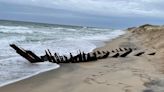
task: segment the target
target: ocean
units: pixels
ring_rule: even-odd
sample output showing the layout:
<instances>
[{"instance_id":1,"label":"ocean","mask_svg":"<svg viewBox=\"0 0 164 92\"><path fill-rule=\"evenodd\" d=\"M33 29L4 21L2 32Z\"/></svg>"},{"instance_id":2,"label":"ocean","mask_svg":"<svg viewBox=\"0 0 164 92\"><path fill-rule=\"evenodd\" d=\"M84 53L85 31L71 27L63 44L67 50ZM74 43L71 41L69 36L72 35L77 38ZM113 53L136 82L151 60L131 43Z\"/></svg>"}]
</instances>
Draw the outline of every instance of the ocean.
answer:
<instances>
[{"instance_id":1,"label":"ocean","mask_svg":"<svg viewBox=\"0 0 164 92\"><path fill-rule=\"evenodd\" d=\"M57 64L47 62L41 63L32 64L17 54L9 45L9 44L13 44L13 43L25 49L31 50L32 51L38 55L44 55L46 49L50 49L52 53L53 52L57 52L61 55L67 55L71 52L75 55L80 50L86 52L90 52L97 47L103 46L104 45L104 41L110 40L119 36L125 33L123 30L106 29L93 27L70 26L66 25L45 24L41 23L22 22L14 21L10 21L0 20L0 86L2 86L21 80L46 71L47 71L61 67Z\"/></svg>"}]
</instances>

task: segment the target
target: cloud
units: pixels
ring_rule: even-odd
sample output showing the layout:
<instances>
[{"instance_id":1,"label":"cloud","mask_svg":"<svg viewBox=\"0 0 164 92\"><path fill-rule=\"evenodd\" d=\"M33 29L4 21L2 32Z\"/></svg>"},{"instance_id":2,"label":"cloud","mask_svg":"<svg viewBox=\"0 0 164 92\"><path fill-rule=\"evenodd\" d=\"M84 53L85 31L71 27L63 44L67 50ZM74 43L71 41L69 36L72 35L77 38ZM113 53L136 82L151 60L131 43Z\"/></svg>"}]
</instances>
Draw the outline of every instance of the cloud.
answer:
<instances>
[{"instance_id":1,"label":"cloud","mask_svg":"<svg viewBox=\"0 0 164 92\"><path fill-rule=\"evenodd\" d=\"M72 25L91 26L113 28L125 28L133 26L140 25L147 23L156 24L163 24L164 22L164 0L0 0L0 19L15 20L27 21L38 22L48 23Z\"/></svg>"},{"instance_id":2,"label":"cloud","mask_svg":"<svg viewBox=\"0 0 164 92\"><path fill-rule=\"evenodd\" d=\"M164 2L163 0L0 0L1 1L5 2L18 4L29 5L35 6L48 8L55 9L60 9L64 10L77 12L85 14L95 15L104 16L117 16L134 17L139 17L143 16L148 17L163 17L164 15L164 9L163 11L164 5L163 6Z\"/></svg>"}]
</instances>

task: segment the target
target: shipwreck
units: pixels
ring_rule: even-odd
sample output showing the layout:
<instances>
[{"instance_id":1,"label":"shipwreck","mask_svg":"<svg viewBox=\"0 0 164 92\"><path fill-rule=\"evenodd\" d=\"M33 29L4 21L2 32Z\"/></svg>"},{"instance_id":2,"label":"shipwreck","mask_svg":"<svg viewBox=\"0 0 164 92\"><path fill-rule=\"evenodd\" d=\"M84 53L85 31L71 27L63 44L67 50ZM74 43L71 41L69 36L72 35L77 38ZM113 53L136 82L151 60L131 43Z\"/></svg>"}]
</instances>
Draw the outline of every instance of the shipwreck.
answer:
<instances>
[{"instance_id":1,"label":"shipwreck","mask_svg":"<svg viewBox=\"0 0 164 92\"><path fill-rule=\"evenodd\" d=\"M74 63L87 62L96 61L100 59L104 59L109 57L111 58L126 57L135 50L138 50L135 48L120 48L115 50L109 51L97 51L89 53L87 53L79 51L79 53L77 55L73 56L71 52L70 54L66 56L67 55L60 55L57 53L51 53L49 49L45 50L45 55L41 56L36 55L35 53L29 50L26 50L17 46L14 44L10 44L10 48L11 46L16 52L18 54L27 60L31 63L44 62L48 62L46 61L59 64L62 63ZM139 56L145 53L142 52L139 52L136 56ZM155 52L151 53L147 55L155 55Z\"/></svg>"}]
</instances>

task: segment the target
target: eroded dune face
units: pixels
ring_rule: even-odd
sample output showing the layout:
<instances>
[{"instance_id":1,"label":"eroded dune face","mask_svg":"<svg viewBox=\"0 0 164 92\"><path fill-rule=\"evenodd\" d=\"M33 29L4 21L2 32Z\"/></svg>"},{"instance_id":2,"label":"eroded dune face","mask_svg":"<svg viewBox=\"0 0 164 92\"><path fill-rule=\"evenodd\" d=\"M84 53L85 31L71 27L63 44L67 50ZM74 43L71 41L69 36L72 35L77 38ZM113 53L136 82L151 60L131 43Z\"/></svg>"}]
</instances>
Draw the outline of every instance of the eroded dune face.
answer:
<instances>
[{"instance_id":1,"label":"eroded dune face","mask_svg":"<svg viewBox=\"0 0 164 92\"><path fill-rule=\"evenodd\" d=\"M163 53L164 51L164 26L158 26L146 24L147 25L143 25L139 27L133 28L129 28L128 31L130 31L133 35L134 36L135 36L140 39L138 40L144 45L147 47L148 47L158 50Z\"/></svg>"}]
</instances>

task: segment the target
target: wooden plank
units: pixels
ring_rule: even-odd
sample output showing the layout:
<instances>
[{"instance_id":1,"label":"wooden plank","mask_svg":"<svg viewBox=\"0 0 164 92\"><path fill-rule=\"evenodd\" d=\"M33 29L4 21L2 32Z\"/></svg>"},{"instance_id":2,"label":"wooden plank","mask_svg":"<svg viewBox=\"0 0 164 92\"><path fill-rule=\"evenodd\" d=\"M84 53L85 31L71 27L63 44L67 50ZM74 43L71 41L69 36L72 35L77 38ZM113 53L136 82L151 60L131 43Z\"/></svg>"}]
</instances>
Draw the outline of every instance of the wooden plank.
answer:
<instances>
[{"instance_id":1,"label":"wooden plank","mask_svg":"<svg viewBox=\"0 0 164 92\"><path fill-rule=\"evenodd\" d=\"M49 62L53 62L50 56L46 50L45 51L45 52Z\"/></svg>"},{"instance_id":2,"label":"wooden plank","mask_svg":"<svg viewBox=\"0 0 164 92\"><path fill-rule=\"evenodd\" d=\"M14 44L10 44L10 48L11 46L15 51L16 49L16 52L30 62L33 63L37 62L34 57L33 57L26 53L27 52L23 49L21 49Z\"/></svg>"},{"instance_id":3,"label":"wooden plank","mask_svg":"<svg viewBox=\"0 0 164 92\"><path fill-rule=\"evenodd\" d=\"M27 54L33 57L36 61L37 62L45 62L43 60L31 51L27 50L25 50Z\"/></svg>"},{"instance_id":4,"label":"wooden plank","mask_svg":"<svg viewBox=\"0 0 164 92\"><path fill-rule=\"evenodd\" d=\"M121 57L125 57L130 54L133 50L130 48L129 51L126 52L119 56Z\"/></svg>"}]
</instances>

